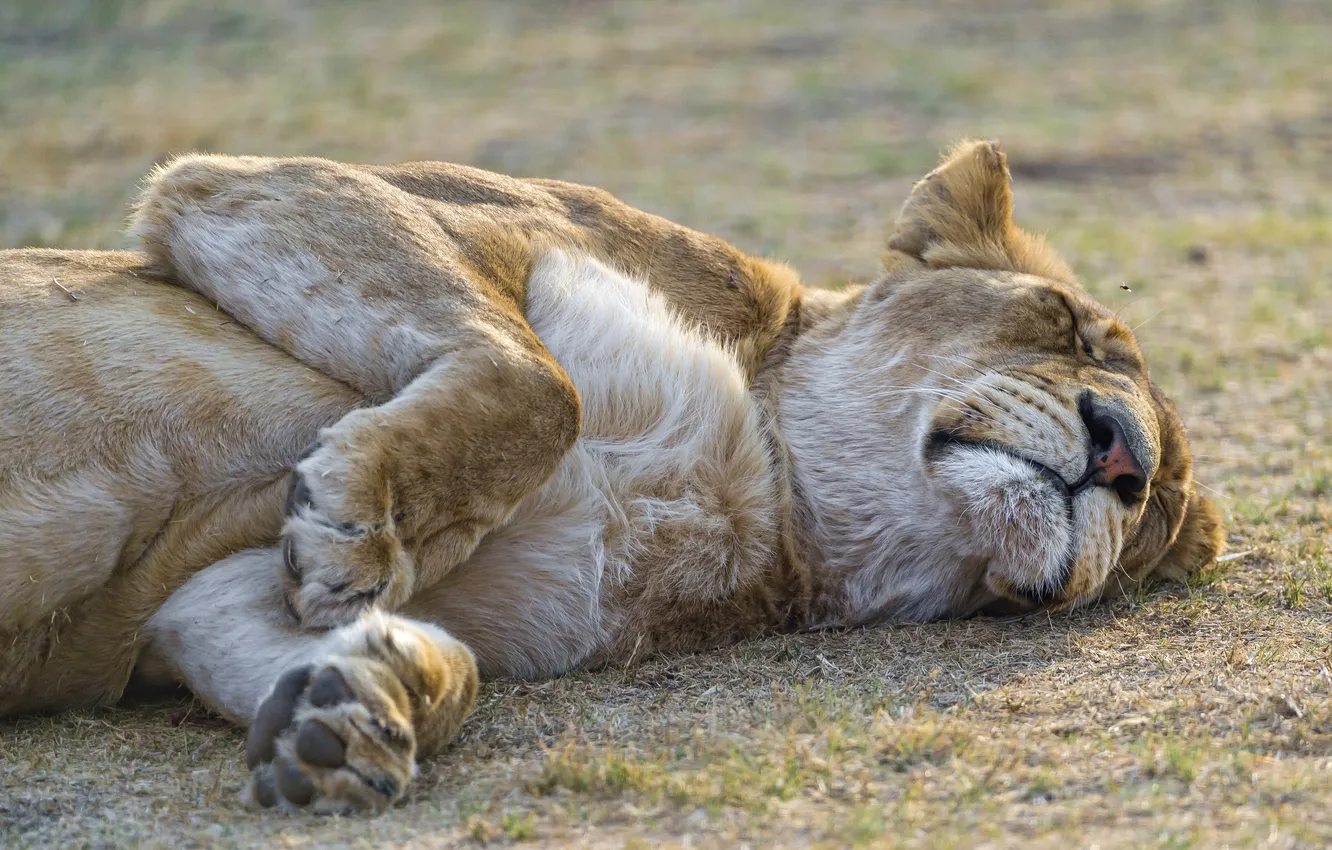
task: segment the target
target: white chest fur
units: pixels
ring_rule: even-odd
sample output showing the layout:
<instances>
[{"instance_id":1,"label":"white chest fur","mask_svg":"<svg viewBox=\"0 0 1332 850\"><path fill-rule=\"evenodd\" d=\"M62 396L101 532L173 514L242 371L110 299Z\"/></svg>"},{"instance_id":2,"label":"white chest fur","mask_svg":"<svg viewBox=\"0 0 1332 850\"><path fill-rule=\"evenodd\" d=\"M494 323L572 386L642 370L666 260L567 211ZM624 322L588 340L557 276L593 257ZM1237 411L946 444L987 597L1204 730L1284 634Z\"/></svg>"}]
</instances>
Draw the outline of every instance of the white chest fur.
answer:
<instances>
[{"instance_id":1,"label":"white chest fur","mask_svg":"<svg viewBox=\"0 0 1332 850\"><path fill-rule=\"evenodd\" d=\"M772 563L777 537L777 491L770 453L744 374L731 353L702 330L685 324L645 283L626 277L593 260L553 251L537 264L529 283L526 311L531 326L574 381L583 401L583 433L548 484L521 504L508 524L489 535L471 559L411 609L438 620L474 649L485 673L515 675L545 675L565 670L636 629L652 627L642 619L644 593L656 598L721 599L764 576Z\"/></svg>"}]
</instances>

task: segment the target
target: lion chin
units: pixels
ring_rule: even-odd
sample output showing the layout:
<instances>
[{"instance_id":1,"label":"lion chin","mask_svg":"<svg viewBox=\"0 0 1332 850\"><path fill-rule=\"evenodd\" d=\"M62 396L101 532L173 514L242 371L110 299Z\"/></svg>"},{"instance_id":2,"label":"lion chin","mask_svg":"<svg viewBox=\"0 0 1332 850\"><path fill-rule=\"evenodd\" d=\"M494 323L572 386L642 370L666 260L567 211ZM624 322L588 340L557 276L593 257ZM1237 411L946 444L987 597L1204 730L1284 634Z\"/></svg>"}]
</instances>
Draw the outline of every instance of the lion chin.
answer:
<instances>
[{"instance_id":1,"label":"lion chin","mask_svg":"<svg viewBox=\"0 0 1332 850\"><path fill-rule=\"evenodd\" d=\"M1026 598L1037 603L1048 602L1067 582L1075 553L1073 505L1066 490L1050 480L1043 470L1030 462L995 449L981 448L954 451L938 467L938 477L957 494L972 537L984 548L989 564L985 576L987 585L1000 596Z\"/></svg>"}]
</instances>

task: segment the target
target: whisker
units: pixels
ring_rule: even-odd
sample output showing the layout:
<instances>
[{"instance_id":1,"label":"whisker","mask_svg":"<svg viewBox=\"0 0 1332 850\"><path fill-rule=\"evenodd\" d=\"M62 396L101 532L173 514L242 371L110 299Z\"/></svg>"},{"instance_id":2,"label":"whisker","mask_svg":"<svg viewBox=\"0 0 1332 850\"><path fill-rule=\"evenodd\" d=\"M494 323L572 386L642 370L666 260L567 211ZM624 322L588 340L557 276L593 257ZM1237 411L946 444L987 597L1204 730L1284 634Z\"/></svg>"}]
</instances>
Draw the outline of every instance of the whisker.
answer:
<instances>
[{"instance_id":1,"label":"whisker","mask_svg":"<svg viewBox=\"0 0 1332 850\"><path fill-rule=\"evenodd\" d=\"M856 374L853 378L857 379L864 378L871 378L883 372L892 370L898 367L900 364L896 362L888 362Z\"/></svg>"},{"instance_id":2,"label":"whisker","mask_svg":"<svg viewBox=\"0 0 1332 850\"><path fill-rule=\"evenodd\" d=\"M923 356L968 367L981 374L986 374L992 371L983 365L975 365L981 362L961 355L948 355L926 354Z\"/></svg>"},{"instance_id":3,"label":"whisker","mask_svg":"<svg viewBox=\"0 0 1332 850\"><path fill-rule=\"evenodd\" d=\"M882 390L905 392L936 393L951 392L958 392L958 391L946 388L934 387L894 386L884 386L877 389Z\"/></svg>"},{"instance_id":4,"label":"whisker","mask_svg":"<svg viewBox=\"0 0 1332 850\"><path fill-rule=\"evenodd\" d=\"M1194 483L1198 486L1201 487L1219 498L1224 498L1225 494L1195 479Z\"/></svg>"},{"instance_id":5,"label":"whisker","mask_svg":"<svg viewBox=\"0 0 1332 850\"><path fill-rule=\"evenodd\" d=\"M1117 319L1121 318L1121 313L1141 301L1153 297L1149 294L1140 296L1132 300L1117 310L1114 315Z\"/></svg>"},{"instance_id":6,"label":"whisker","mask_svg":"<svg viewBox=\"0 0 1332 850\"><path fill-rule=\"evenodd\" d=\"M963 402L967 400L967 396L957 391L938 388L901 388L893 387L871 393L867 398L878 399L897 397L916 394L933 396Z\"/></svg>"},{"instance_id":7,"label":"whisker","mask_svg":"<svg viewBox=\"0 0 1332 850\"><path fill-rule=\"evenodd\" d=\"M919 368L928 373L952 382L966 389L970 390L972 385L954 376L921 366Z\"/></svg>"},{"instance_id":8,"label":"whisker","mask_svg":"<svg viewBox=\"0 0 1332 850\"><path fill-rule=\"evenodd\" d=\"M1136 332L1137 329L1143 326L1149 322L1161 313L1166 308L1161 308L1154 313L1145 320L1137 325L1131 328L1131 331Z\"/></svg>"}]
</instances>

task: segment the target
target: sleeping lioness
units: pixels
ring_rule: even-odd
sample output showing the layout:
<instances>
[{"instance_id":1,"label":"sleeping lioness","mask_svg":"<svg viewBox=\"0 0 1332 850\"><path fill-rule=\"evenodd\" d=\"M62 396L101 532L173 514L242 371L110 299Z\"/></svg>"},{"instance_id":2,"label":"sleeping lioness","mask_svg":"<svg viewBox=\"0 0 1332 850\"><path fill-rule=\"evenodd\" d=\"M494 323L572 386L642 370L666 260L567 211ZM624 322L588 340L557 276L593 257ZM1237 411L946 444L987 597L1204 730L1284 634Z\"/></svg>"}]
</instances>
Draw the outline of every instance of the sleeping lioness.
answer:
<instances>
[{"instance_id":1,"label":"sleeping lioness","mask_svg":"<svg viewBox=\"0 0 1332 850\"><path fill-rule=\"evenodd\" d=\"M246 727L251 799L264 806L381 809L402 795L416 763L454 735L483 676L539 677L655 651L687 652L772 632L1083 605L1157 575L1176 579L1213 561L1222 544L1217 512L1194 488L1188 444L1175 410L1153 385L1131 330L1087 295L1052 248L1012 224L1008 168L997 144L966 142L913 188L890 237L883 275L872 285L831 292L803 288L793 271L623 204L599 190L433 163L356 167L319 160L184 156L153 175L133 217L142 253L25 250L0 253L0 715L116 702L129 682L183 683L211 708Z\"/></svg>"}]
</instances>

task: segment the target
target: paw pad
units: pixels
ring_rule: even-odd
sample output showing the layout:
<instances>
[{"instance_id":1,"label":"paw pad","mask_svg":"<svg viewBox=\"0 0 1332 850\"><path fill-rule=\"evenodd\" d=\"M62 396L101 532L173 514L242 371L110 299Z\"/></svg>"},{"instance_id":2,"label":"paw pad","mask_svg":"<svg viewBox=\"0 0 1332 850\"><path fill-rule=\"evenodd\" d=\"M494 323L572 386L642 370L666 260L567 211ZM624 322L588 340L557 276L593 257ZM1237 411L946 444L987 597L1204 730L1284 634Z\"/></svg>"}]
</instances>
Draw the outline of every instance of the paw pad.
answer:
<instances>
[{"instance_id":1,"label":"paw pad","mask_svg":"<svg viewBox=\"0 0 1332 850\"><path fill-rule=\"evenodd\" d=\"M315 678L310 688L309 697L310 703L316 707L327 708L354 700L354 694L340 671L334 668L327 668L319 673Z\"/></svg>"},{"instance_id":2,"label":"paw pad","mask_svg":"<svg viewBox=\"0 0 1332 850\"><path fill-rule=\"evenodd\" d=\"M309 664L288 671L281 676L270 695L263 703L249 729L246 742L246 764L251 770L261 763L273 761L274 756L274 742L279 733L291 725L298 700L309 682L312 669Z\"/></svg>"},{"instance_id":3,"label":"paw pad","mask_svg":"<svg viewBox=\"0 0 1332 850\"><path fill-rule=\"evenodd\" d=\"M250 799L262 807L313 808L317 811L382 810L400 795L413 774L416 744L410 721L410 700L394 670L379 661L354 656L321 666L303 665L283 674L256 713L246 740L246 761L251 770Z\"/></svg>"},{"instance_id":4,"label":"paw pad","mask_svg":"<svg viewBox=\"0 0 1332 850\"><path fill-rule=\"evenodd\" d=\"M297 735L295 747L296 753L303 761L320 767L331 768L341 767L346 761L346 744L327 725L316 719L307 721L302 724Z\"/></svg>"}]
</instances>

